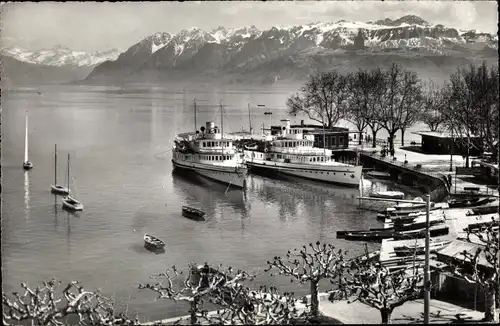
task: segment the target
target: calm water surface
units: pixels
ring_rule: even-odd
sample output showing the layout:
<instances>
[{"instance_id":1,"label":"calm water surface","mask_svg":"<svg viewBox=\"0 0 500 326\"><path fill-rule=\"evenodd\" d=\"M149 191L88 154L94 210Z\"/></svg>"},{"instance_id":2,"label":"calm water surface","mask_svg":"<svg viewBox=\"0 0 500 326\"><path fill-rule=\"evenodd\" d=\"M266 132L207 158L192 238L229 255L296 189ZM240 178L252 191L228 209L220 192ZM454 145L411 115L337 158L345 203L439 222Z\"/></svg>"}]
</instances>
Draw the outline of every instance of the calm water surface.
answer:
<instances>
[{"instance_id":1,"label":"calm water surface","mask_svg":"<svg viewBox=\"0 0 500 326\"><path fill-rule=\"evenodd\" d=\"M34 286L53 277L63 281L80 280L87 289L101 288L106 295L117 299L119 309L124 310L127 305L129 314L139 313L141 319L157 319L188 313L187 305L168 301L154 302L155 293L137 289L137 285L148 281L148 276L162 272L173 264L184 268L189 261L220 263L258 273L262 272L266 261L291 249L316 240L326 241L357 254L364 248L361 243L335 239L336 230L365 228L378 225L374 212L358 210L356 197L360 190L306 182L289 182L249 176L247 191L226 191L225 187L201 178L172 174L171 147L173 136L180 131L192 130L194 123L192 100L196 97L199 111L197 119L198 127L210 120L220 122L218 103L222 97L225 106L224 131L237 131L248 128L247 103L264 104L273 111L273 121L286 117L285 98L295 90L229 89L186 89L142 88L128 89L74 86L53 86L2 92L2 99L2 281L5 292L16 291L22 281ZM53 147L58 144L58 183L65 183L66 159L68 152L72 157L73 192L85 205L85 211L74 214L61 210L61 198L51 194L49 188L54 179ZM166 241L166 253L156 254L144 249L142 235L147 231ZM298 287L285 278L277 278L262 274L255 283L275 282L282 289L304 295L308 287ZM196 206L207 212L207 222L195 222L182 217L179 210L182 205ZM26 113L29 117L29 156L35 167L29 172L23 172L22 165L24 150L24 121ZM269 125L269 118L255 108L251 117L253 126ZM365 182L364 190L397 189L388 184Z\"/></svg>"}]
</instances>

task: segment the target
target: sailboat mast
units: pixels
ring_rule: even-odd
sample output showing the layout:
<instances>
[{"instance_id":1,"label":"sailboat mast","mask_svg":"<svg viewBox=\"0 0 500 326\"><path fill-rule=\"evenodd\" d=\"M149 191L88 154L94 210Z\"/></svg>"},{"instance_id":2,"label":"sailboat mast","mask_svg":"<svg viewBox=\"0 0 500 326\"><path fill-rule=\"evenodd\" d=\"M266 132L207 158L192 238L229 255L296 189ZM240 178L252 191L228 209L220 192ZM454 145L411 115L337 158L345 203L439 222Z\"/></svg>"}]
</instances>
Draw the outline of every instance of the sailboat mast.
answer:
<instances>
[{"instance_id":1,"label":"sailboat mast","mask_svg":"<svg viewBox=\"0 0 500 326\"><path fill-rule=\"evenodd\" d=\"M55 154L54 159L55 157L54 166L54 186L58 185L57 184L57 144L55 144L55 149L54 156Z\"/></svg>"},{"instance_id":2,"label":"sailboat mast","mask_svg":"<svg viewBox=\"0 0 500 326\"><path fill-rule=\"evenodd\" d=\"M250 108L250 103L248 103L248 108L249 124L249 130L251 134L252 131L251 121Z\"/></svg>"},{"instance_id":3,"label":"sailboat mast","mask_svg":"<svg viewBox=\"0 0 500 326\"><path fill-rule=\"evenodd\" d=\"M24 162L28 162L28 116L26 116L25 121L25 149Z\"/></svg>"},{"instance_id":4,"label":"sailboat mast","mask_svg":"<svg viewBox=\"0 0 500 326\"><path fill-rule=\"evenodd\" d=\"M70 154L68 153L67 171L67 178L68 176L67 186L68 188L66 189L69 189L70 171Z\"/></svg>"},{"instance_id":5,"label":"sailboat mast","mask_svg":"<svg viewBox=\"0 0 500 326\"><path fill-rule=\"evenodd\" d=\"M196 133L197 128L196 111L196 100L194 97L194 125L195 135Z\"/></svg>"}]
</instances>

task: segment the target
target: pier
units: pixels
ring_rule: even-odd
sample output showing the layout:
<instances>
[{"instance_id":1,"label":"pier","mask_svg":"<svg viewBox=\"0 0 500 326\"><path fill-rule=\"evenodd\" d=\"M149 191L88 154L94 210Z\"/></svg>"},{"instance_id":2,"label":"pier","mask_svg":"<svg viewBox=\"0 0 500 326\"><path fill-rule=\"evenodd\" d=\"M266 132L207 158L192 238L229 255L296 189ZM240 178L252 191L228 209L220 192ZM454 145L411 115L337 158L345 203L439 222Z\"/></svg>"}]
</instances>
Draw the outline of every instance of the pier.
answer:
<instances>
[{"instance_id":1,"label":"pier","mask_svg":"<svg viewBox=\"0 0 500 326\"><path fill-rule=\"evenodd\" d=\"M389 173L391 180L410 187L417 189L423 193L430 193L431 201L436 202L441 202L448 196L451 186L448 182L445 174L437 172L433 172L423 171L421 164L410 164L388 157L382 157L378 154L371 153L367 151L362 151L360 154L360 160L362 161L364 168L372 168L376 170Z\"/></svg>"}]
</instances>

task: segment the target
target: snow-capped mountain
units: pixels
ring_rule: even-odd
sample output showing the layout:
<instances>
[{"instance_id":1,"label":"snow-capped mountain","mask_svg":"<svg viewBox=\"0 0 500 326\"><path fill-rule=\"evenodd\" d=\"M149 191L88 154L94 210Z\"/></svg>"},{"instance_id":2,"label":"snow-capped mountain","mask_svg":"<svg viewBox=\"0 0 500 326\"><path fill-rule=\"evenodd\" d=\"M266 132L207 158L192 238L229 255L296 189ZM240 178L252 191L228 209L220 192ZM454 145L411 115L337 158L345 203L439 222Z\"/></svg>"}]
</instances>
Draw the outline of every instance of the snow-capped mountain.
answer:
<instances>
[{"instance_id":1,"label":"snow-capped mountain","mask_svg":"<svg viewBox=\"0 0 500 326\"><path fill-rule=\"evenodd\" d=\"M6 48L1 50L2 55L9 56L19 61L34 64L53 66L93 67L103 62L111 60L112 61L117 59L120 53L118 50L114 49L107 51L88 53L81 51L75 51L63 46L59 45L51 49L44 49L36 51L30 51L19 48Z\"/></svg>"},{"instance_id":2,"label":"snow-capped mountain","mask_svg":"<svg viewBox=\"0 0 500 326\"><path fill-rule=\"evenodd\" d=\"M210 31L204 31L195 27L183 30L176 34L157 33L132 46L114 61L105 62L97 66L86 80L94 80L104 78L138 78L142 75L155 75L155 79L162 78L199 76L208 74L215 75L239 74L247 76L256 71L270 75L274 79L288 69L288 75L303 75L341 63L346 67L354 59L353 55L366 57L367 61L386 60L382 57L392 56L390 60L407 60L408 56L424 62L441 62L446 56L446 64L455 64L449 58L459 58L460 63L464 63L471 58L480 58L484 56L497 56L498 36L474 31L466 31L446 27L440 24L432 24L414 15L407 15L396 20L386 19L373 22L351 22L343 20L335 22L318 22L296 26L278 26L262 31L253 26L236 29L227 29L222 26Z\"/></svg>"}]
</instances>

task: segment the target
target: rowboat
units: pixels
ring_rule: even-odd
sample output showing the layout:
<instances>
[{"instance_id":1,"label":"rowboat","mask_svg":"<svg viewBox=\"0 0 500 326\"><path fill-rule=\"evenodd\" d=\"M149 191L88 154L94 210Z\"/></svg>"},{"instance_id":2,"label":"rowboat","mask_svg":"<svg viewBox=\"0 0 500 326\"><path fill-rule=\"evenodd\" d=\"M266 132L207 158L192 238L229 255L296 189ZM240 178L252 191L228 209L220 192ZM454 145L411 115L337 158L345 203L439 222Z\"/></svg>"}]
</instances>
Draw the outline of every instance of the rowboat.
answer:
<instances>
[{"instance_id":1,"label":"rowboat","mask_svg":"<svg viewBox=\"0 0 500 326\"><path fill-rule=\"evenodd\" d=\"M182 206L182 212L183 216L184 216L191 219L200 220L205 220L204 215L205 217L205 212L195 208L186 206Z\"/></svg>"},{"instance_id":2,"label":"rowboat","mask_svg":"<svg viewBox=\"0 0 500 326\"><path fill-rule=\"evenodd\" d=\"M160 249L164 247L165 245L165 243L161 240L153 236L146 234L145 233L144 238L145 246L149 248L156 249Z\"/></svg>"}]
</instances>

